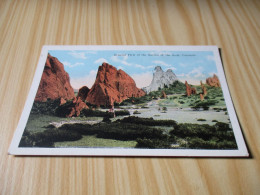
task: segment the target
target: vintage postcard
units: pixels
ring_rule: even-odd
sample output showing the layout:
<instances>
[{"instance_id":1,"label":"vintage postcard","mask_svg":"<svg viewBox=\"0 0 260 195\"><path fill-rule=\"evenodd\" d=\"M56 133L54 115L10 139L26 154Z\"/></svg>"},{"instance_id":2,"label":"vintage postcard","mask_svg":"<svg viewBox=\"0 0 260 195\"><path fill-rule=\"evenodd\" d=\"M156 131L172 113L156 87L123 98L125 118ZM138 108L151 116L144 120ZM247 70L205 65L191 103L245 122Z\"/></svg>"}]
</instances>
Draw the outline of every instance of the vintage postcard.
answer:
<instances>
[{"instance_id":1,"label":"vintage postcard","mask_svg":"<svg viewBox=\"0 0 260 195\"><path fill-rule=\"evenodd\" d=\"M231 157L248 156L247 150L229 92L217 46L44 46L42 50L33 82L19 123L9 150L9 154L18 155L51 155L96 156L192 156Z\"/></svg>"}]
</instances>

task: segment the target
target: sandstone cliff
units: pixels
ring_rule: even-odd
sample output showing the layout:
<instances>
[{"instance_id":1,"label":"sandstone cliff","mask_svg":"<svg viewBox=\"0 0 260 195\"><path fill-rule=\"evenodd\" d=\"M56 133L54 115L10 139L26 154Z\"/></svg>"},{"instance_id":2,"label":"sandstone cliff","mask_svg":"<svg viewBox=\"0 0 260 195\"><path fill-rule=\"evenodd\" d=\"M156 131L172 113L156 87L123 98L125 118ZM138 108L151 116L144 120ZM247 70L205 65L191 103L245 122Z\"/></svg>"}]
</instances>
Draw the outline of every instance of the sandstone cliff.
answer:
<instances>
[{"instance_id":1,"label":"sandstone cliff","mask_svg":"<svg viewBox=\"0 0 260 195\"><path fill-rule=\"evenodd\" d=\"M86 99L88 94L90 90L87 86L84 86L80 88L78 93L77 98L81 98L81 100L85 101L85 99Z\"/></svg>"},{"instance_id":2,"label":"sandstone cliff","mask_svg":"<svg viewBox=\"0 0 260 195\"><path fill-rule=\"evenodd\" d=\"M220 87L220 85L221 87L220 82L217 76L214 74L213 77L210 77L206 79L206 84L208 84L210 86L216 87Z\"/></svg>"},{"instance_id":3,"label":"sandstone cliff","mask_svg":"<svg viewBox=\"0 0 260 195\"><path fill-rule=\"evenodd\" d=\"M75 98L73 87L70 84L70 79L68 74L64 69L64 67L62 63L56 58L48 54L44 69L38 90L35 99L35 101L39 101L44 102L48 99L50 99L54 100L60 98L62 98L66 100Z\"/></svg>"},{"instance_id":4,"label":"sandstone cliff","mask_svg":"<svg viewBox=\"0 0 260 195\"><path fill-rule=\"evenodd\" d=\"M95 82L94 84L88 93L86 100L90 103L98 106L103 105L107 106L111 105L115 102L121 102L126 99L130 97L140 97L146 94L145 93L144 91L136 87L135 81L127 74L122 70L118 70L114 67L113 66L108 64L109 63L103 63L101 67L100 65L99 67Z\"/></svg>"},{"instance_id":5,"label":"sandstone cliff","mask_svg":"<svg viewBox=\"0 0 260 195\"><path fill-rule=\"evenodd\" d=\"M190 86L187 81L185 81L186 91L186 95L189 96L193 94L194 94L198 93L196 92L196 88Z\"/></svg>"}]
</instances>

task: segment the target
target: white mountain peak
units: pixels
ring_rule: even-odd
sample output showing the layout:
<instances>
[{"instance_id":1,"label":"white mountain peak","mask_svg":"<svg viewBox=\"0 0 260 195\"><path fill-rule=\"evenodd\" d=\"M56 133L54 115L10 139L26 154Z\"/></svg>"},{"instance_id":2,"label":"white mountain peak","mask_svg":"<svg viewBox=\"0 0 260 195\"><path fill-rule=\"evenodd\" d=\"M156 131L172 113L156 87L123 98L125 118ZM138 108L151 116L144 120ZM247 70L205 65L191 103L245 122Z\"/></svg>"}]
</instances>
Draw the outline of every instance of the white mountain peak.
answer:
<instances>
[{"instance_id":1,"label":"white mountain peak","mask_svg":"<svg viewBox=\"0 0 260 195\"><path fill-rule=\"evenodd\" d=\"M168 86L174 82L174 81L178 80L176 76L173 72L172 69L168 69L165 73L160 66L156 66L154 70L153 77L152 81L150 85L142 89L144 90L148 93L152 91L156 91L160 88L162 88L166 86L164 85Z\"/></svg>"}]
</instances>

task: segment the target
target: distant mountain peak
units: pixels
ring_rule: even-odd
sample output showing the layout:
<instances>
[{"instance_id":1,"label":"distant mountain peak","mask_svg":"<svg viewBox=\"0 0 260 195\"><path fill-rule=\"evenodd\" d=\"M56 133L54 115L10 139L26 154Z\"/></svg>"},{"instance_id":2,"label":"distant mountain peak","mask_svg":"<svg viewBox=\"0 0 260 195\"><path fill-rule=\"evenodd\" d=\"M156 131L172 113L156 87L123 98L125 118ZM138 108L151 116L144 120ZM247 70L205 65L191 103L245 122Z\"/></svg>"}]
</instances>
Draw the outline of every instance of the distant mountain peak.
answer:
<instances>
[{"instance_id":1,"label":"distant mountain peak","mask_svg":"<svg viewBox=\"0 0 260 195\"><path fill-rule=\"evenodd\" d=\"M156 71L154 72L163 71L161 67L162 66L156 66L154 70Z\"/></svg>"},{"instance_id":2,"label":"distant mountain peak","mask_svg":"<svg viewBox=\"0 0 260 195\"><path fill-rule=\"evenodd\" d=\"M174 81L178 80L177 77L172 70L173 69L168 69L165 73L160 66L156 66L154 70L153 77L152 81L150 85L142 89L148 93L152 91L156 91L160 88L163 88L165 85L168 86L174 82Z\"/></svg>"}]
</instances>

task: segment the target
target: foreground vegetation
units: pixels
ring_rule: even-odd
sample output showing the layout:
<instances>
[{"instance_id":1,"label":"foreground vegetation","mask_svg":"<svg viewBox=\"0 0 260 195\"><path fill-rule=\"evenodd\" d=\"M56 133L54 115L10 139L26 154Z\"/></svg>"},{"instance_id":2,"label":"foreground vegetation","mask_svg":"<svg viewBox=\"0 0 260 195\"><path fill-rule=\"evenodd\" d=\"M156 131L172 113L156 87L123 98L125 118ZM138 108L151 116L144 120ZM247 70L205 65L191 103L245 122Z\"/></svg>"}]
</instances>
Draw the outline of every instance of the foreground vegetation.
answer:
<instances>
[{"instance_id":1,"label":"foreground vegetation","mask_svg":"<svg viewBox=\"0 0 260 195\"><path fill-rule=\"evenodd\" d=\"M93 125L80 123L64 124L57 128L53 126L46 127L45 131L36 132L25 130L19 146L22 147L66 147L70 146L77 147L125 147L148 148L175 148L208 149L236 149L237 147L232 130L227 123L216 122L216 124L212 126L208 125L190 124L179 124L172 120L155 120L151 118L142 118L131 116L112 122L102 122ZM95 144L87 143L86 139L94 143L96 138L99 144ZM165 131L165 127L172 129L169 131Z\"/></svg>"}]
</instances>

